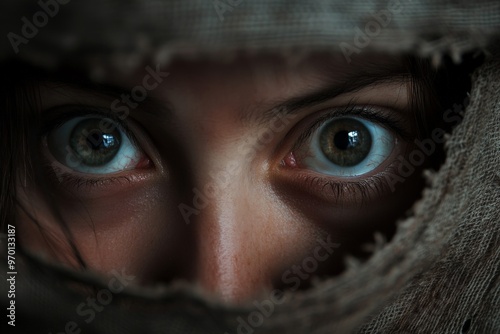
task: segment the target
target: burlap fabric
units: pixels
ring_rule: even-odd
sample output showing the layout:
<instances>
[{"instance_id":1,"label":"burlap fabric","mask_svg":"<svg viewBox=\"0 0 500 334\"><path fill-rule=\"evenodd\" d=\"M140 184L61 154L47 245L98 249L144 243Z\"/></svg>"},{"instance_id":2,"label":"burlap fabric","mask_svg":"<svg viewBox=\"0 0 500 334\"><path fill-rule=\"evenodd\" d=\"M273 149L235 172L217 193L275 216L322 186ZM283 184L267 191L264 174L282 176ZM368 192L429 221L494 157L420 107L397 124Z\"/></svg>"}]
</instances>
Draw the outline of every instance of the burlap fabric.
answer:
<instances>
[{"instance_id":1,"label":"burlap fabric","mask_svg":"<svg viewBox=\"0 0 500 334\"><path fill-rule=\"evenodd\" d=\"M0 57L4 60L15 57L40 66L53 67L62 62L76 62L98 78L100 69L107 66L134 67L145 57L167 63L172 55L229 57L233 50L243 49L247 52L283 52L291 57L313 50L328 50L343 52L347 43L363 52L370 49L391 52L406 52L432 57L436 65L445 53L459 61L463 53L480 49L487 53L487 61L474 72L470 102L466 108L464 100L456 101L456 108L464 108L463 119L446 142L446 161L437 173L427 172L428 185L421 200L414 205L412 217L399 223L397 234L389 243L379 242L374 248L373 257L361 264L350 260L348 269L340 276L318 283L307 291L287 294L285 299L262 324L251 328L256 333L500 333L500 107L500 58L495 48L500 33L500 4L495 1L460 2L454 1L222 1L232 9L223 12L213 1L91 1L79 2L75 0L59 7L59 12L27 43L19 44L19 53L15 54L11 42L5 37L0 47ZM17 319L15 329L2 324L9 333L62 333L68 321L75 321L84 333L237 333L242 319L247 321L256 306L230 308L200 294L192 287L177 285L152 289L132 288L120 294L90 323L83 322L75 311L83 298L65 284L74 280L106 286L106 282L90 275L73 274L65 270L29 261L17 277ZM10 0L2 2L0 26L4 35L11 31L20 34L22 16L30 17L40 8L37 3L25 4ZM393 8L390 22L361 46L356 44L356 27L362 30L375 17L371 14ZM1 259L2 310L6 308L6 260Z\"/></svg>"}]
</instances>

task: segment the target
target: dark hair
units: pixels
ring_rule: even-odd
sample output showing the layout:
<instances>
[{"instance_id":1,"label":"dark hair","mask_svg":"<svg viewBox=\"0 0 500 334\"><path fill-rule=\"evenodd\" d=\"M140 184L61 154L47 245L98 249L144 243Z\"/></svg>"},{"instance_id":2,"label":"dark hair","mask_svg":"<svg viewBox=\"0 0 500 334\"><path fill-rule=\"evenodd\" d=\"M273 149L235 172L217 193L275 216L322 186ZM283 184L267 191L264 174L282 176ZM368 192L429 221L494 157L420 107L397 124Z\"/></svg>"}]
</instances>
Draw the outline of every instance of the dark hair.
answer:
<instances>
[{"instance_id":1,"label":"dark hair","mask_svg":"<svg viewBox=\"0 0 500 334\"><path fill-rule=\"evenodd\" d=\"M18 198L18 187L33 182L46 195L47 203L63 228L67 241L80 265L86 267L74 243L69 229L59 214L50 192L46 191L47 187L43 168L38 168L37 162L40 161L39 151L32 148L40 146L40 136L41 120L39 110L41 106L38 85L39 80L48 76L49 72L18 61L11 61L3 64L0 68L3 74L0 85L0 131L1 135L0 166L1 181L0 196L0 224L2 231L6 231L8 224L16 225L18 215L20 210L29 217L32 222L41 228L37 220L29 210L21 204ZM19 242L20 251L23 252L23 244Z\"/></svg>"}]
</instances>

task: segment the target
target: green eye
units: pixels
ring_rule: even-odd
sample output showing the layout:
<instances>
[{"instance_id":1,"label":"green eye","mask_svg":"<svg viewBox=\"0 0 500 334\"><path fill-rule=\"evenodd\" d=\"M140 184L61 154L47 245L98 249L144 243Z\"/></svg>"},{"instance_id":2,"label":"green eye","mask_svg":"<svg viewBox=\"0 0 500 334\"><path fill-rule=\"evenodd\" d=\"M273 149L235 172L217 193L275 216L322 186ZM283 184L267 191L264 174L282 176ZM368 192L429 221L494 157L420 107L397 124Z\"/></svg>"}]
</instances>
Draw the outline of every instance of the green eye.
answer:
<instances>
[{"instance_id":1,"label":"green eye","mask_svg":"<svg viewBox=\"0 0 500 334\"><path fill-rule=\"evenodd\" d=\"M304 165L318 172L328 175L342 177L352 177L366 174L372 171L385 161L390 155L395 144L395 135L380 125L371 121L358 117L337 117L328 121L317 129L312 135L310 140L306 146L302 151L304 157Z\"/></svg>"},{"instance_id":2,"label":"green eye","mask_svg":"<svg viewBox=\"0 0 500 334\"><path fill-rule=\"evenodd\" d=\"M82 159L82 163L88 166L96 167L104 165L112 160L118 152L121 146L121 133L115 128L110 131L105 132L99 127L100 119L93 118L84 120L77 124L70 135L70 146L78 156Z\"/></svg>"},{"instance_id":3,"label":"green eye","mask_svg":"<svg viewBox=\"0 0 500 334\"><path fill-rule=\"evenodd\" d=\"M104 117L98 116L86 116L73 118L54 129L47 134L47 145L54 158L64 165L78 172L92 174L108 174L115 173L136 168L140 162L147 158L140 148L136 147L123 129L120 124L114 122L108 123L106 128L102 126Z\"/></svg>"},{"instance_id":4,"label":"green eye","mask_svg":"<svg viewBox=\"0 0 500 334\"><path fill-rule=\"evenodd\" d=\"M364 124L355 119L348 118L344 118L335 122L331 122L325 126L320 135L320 143L321 149L325 156L334 164L344 167L352 167L362 162L367 157L371 150L372 146L372 140L370 132Z\"/></svg>"}]
</instances>

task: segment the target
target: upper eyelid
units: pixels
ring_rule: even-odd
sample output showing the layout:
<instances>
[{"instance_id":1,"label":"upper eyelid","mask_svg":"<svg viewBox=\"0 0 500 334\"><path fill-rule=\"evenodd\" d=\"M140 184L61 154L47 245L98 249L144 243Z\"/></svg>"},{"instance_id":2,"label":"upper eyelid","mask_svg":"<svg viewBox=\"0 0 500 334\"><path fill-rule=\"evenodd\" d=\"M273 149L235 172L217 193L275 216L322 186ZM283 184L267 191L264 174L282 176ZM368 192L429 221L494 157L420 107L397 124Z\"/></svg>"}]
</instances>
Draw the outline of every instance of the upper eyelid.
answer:
<instances>
[{"instance_id":1,"label":"upper eyelid","mask_svg":"<svg viewBox=\"0 0 500 334\"><path fill-rule=\"evenodd\" d=\"M286 110L286 113L297 113L305 109L316 108L317 106L332 100L336 100L346 95L354 94L358 95L362 92L368 92L381 87L404 87L413 81L410 75L405 72L404 74L394 75L374 75L368 76L362 75L348 79L346 77L343 85L338 82L305 96L298 96L276 104L272 106L269 110L264 113L263 118L266 119L273 117L272 110ZM355 100L357 98L352 98L351 101ZM272 114L266 116L268 113Z\"/></svg>"},{"instance_id":2,"label":"upper eyelid","mask_svg":"<svg viewBox=\"0 0 500 334\"><path fill-rule=\"evenodd\" d=\"M119 118L115 113L106 108L93 106L72 104L74 105L65 105L53 107L43 112L42 115L50 115L48 122L44 122L41 131L42 135L45 134L56 127L61 126L66 122L77 117L83 117L95 115L103 118L107 118L118 124L120 128L124 131L134 145L140 147L136 137L128 125L128 122ZM388 126L404 138L410 138L413 136L402 127L397 125L398 122L376 114L381 109L388 109L381 107L355 104L352 100L350 103L342 107L334 107L329 111L318 117L310 127L298 137L292 149L295 150L307 140L317 128L329 120L337 117L354 116L362 117ZM50 114L56 113L56 117Z\"/></svg>"},{"instance_id":3,"label":"upper eyelid","mask_svg":"<svg viewBox=\"0 0 500 334\"><path fill-rule=\"evenodd\" d=\"M379 124L388 126L392 131L396 131L398 135L408 140L408 139L412 138L412 134L401 126L397 120L378 115L382 109L388 109L383 107L349 104L343 107L336 107L324 114L314 120L314 123L301 133L292 148L292 151L297 150L322 124L334 118L341 117L355 116L379 123Z\"/></svg>"},{"instance_id":4,"label":"upper eyelid","mask_svg":"<svg viewBox=\"0 0 500 334\"><path fill-rule=\"evenodd\" d=\"M111 109L111 105L117 100L122 104L122 95L130 95L132 88L102 84L98 86L91 84L79 84L64 82L44 82L45 85L41 95L52 96L57 96L59 105L87 105L85 101L96 101L104 106L102 108ZM138 104L137 108L129 108L130 114L142 114L160 119L160 117L170 119L172 118L174 109L172 103L164 98L163 96L161 100L149 93L145 99ZM47 110L58 107L49 105L44 109ZM54 87L56 90L56 94L54 94ZM67 102L71 100L74 103Z\"/></svg>"},{"instance_id":5,"label":"upper eyelid","mask_svg":"<svg viewBox=\"0 0 500 334\"><path fill-rule=\"evenodd\" d=\"M57 106L49 109L43 112L42 115L50 120L45 120L42 124L41 135L45 135L50 131L65 124L67 122L75 118L80 117L98 116L104 119L109 119L118 125L120 129L124 131L133 144L139 148L139 144L135 135L128 125L128 121L120 119L117 115L104 108L82 105L64 105L62 106Z\"/></svg>"}]
</instances>

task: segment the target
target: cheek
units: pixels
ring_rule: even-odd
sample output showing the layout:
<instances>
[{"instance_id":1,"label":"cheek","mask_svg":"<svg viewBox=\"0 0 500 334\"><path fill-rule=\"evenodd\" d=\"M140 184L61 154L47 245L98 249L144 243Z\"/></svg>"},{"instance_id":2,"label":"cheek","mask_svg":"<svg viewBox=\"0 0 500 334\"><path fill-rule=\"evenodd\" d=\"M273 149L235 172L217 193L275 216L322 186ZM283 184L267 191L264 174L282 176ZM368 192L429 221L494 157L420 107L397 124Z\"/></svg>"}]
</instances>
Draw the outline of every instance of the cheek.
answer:
<instances>
[{"instance_id":1,"label":"cheek","mask_svg":"<svg viewBox=\"0 0 500 334\"><path fill-rule=\"evenodd\" d=\"M177 205L179 200L175 194L168 191L168 185L150 182L125 192L118 192L111 197L79 200L61 196L56 202L64 222L70 231L75 245L85 262L91 268L101 272L107 272L113 269L125 268L132 273L139 273L142 280L147 280L151 276L163 275L156 271L176 266L177 257L164 255L171 254L182 245L181 241L187 242L186 225L179 216ZM40 250L50 253L50 248L57 244L56 260L75 264L74 257L61 224L54 223L57 220L46 218L44 224L46 233L41 232L31 223L23 224L23 241L29 249ZM43 241L48 234L48 243ZM61 254L65 255L62 261Z\"/></svg>"}]
</instances>

